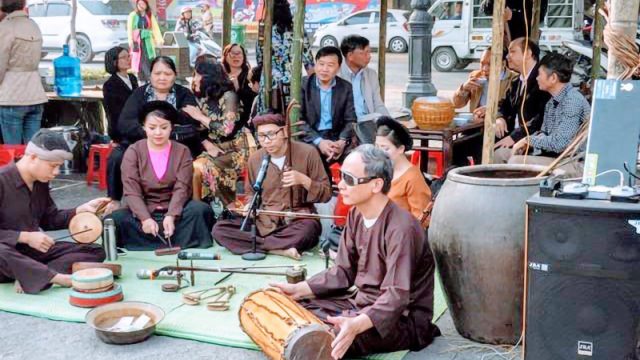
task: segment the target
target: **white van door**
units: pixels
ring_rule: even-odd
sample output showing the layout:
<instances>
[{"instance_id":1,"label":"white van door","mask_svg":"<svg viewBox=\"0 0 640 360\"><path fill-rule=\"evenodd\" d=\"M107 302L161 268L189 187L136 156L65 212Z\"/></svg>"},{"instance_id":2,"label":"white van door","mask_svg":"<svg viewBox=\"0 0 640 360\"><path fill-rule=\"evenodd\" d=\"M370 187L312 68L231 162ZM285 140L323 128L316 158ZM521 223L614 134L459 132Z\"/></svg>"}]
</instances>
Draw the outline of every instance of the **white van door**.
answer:
<instances>
[{"instance_id":1,"label":"white van door","mask_svg":"<svg viewBox=\"0 0 640 360\"><path fill-rule=\"evenodd\" d=\"M47 6L47 15L46 19L43 19L52 44L51 47L62 50L62 46L66 44L67 38L70 33L71 6L69 4L60 2L49 2ZM43 32L43 38L44 36L44 30Z\"/></svg>"},{"instance_id":2,"label":"white van door","mask_svg":"<svg viewBox=\"0 0 640 360\"><path fill-rule=\"evenodd\" d=\"M449 71L457 65L459 58L465 57L468 53L468 39L470 16L470 11L469 0L443 0L436 1L429 11L434 17L435 21L432 33L432 46L434 50L434 66L441 71Z\"/></svg>"}]
</instances>

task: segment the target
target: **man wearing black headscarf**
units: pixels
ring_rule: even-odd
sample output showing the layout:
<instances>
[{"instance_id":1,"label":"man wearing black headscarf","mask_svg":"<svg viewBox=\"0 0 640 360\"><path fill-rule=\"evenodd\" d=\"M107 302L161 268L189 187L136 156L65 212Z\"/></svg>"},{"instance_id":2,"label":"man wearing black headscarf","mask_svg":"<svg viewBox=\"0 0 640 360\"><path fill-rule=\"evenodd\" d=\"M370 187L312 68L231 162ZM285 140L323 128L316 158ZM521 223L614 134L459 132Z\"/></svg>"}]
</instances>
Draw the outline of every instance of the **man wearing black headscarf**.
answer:
<instances>
[{"instance_id":1,"label":"man wearing black headscarf","mask_svg":"<svg viewBox=\"0 0 640 360\"><path fill-rule=\"evenodd\" d=\"M65 160L70 160L72 155L62 135L42 128L31 140L26 147L25 156L16 163L0 168L0 203L4 206L0 207L0 282L8 282L15 281L16 291L34 294L46 289L54 284L67 287L71 286L71 265L76 262L102 262L105 258L105 253L101 247L93 245L83 245L67 242L56 242L41 230L49 231L67 228L72 217L77 213L86 212L95 213L98 208L110 199L99 198L69 210L59 210L50 195L48 182L54 179L59 173L59 168Z\"/></svg>"}]
</instances>

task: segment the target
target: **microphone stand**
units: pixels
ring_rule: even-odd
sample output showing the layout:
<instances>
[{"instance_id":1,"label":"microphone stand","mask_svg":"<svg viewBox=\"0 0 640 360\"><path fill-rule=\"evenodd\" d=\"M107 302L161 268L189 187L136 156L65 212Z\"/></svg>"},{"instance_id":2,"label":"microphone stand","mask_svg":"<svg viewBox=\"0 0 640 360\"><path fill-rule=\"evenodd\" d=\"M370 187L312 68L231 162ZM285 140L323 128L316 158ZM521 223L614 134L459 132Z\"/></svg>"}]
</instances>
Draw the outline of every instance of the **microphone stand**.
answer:
<instances>
[{"instance_id":1,"label":"microphone stand","mask_svg":"<svg viewBox=\"0 0 640 360\"><path fill-rule=\"evenodd\" d=\"M256 231L257 211L261 205L262 199L262 184L260 184L259 190L256 190L252 199L249 210L242 223L240 230L242 231L246 231L246 226L250 218L254 219L251 225L252 252L243 253L242 258L243 260L254 261L264 260L266 258L266 254L261 252L257 252L256 246L257 238Z\"/></svg>"}]
</instances>

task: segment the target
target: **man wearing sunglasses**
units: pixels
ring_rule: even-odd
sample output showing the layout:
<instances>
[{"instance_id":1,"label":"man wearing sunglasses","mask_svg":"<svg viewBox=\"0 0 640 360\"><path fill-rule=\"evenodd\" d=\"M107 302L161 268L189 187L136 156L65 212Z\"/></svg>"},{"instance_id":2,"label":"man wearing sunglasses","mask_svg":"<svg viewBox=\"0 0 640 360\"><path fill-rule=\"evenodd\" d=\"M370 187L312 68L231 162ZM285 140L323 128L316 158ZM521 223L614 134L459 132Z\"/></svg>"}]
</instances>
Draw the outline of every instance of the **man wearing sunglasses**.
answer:
<instances>
[{"instance_id":1,"label":"man wearing sunglasses","mask_svg":"<svg viewBox=\"0 0 640 360\"><path fill-rule=\"evenodd\" d=\"M439 329L431 323L433 312L434 260L427 240L419 223L410 213L394 204L386 195L390 189L393 176L393 164L383 151L371 145L362 145L347 156L342 166L342 179L338 186L345 204L355 206L349 213L346 227L342 235L335 266L303 282L295 284L271 284L292 297L327 323L335 327L337 335L332 344L332 358L339 359L346 355L350 357L362 356L373 353L406 350L419 350L430 344L435 336L440 334ZM358 291L353 294L348 291L354 284Z\"/></svg>"},{"instance_id":2,"label":"man wearing sunglasses","mask_svg":"<svg viewBox=\"0 0 640 360\"><path fill-rule=\"evenodd\" d=\"M287 131L283 117L279 114L268 114L255 117L253 121L261 148L249 158L248 167L249 180L245 185L247 198L251 198L253 194L252 185L255 181L265 154L270 155L270 161L262 188L262 210L279 211L291 211L299 213L315 213L314 203L328 202L331 197L331 188L322 160L313 146L291 140L291 163L287 158L288 153ZM316 219L306 219L300 218L291 220L262 214L257 217L257 246L260 251L299 259L303 251L309 250L317 245L321 231L320 222ZM240 231L242 219L219 220L213 230L213 237L220 244L235 254L241 254L252 250L252 240L249 232ZM287 168L289 163L293 169ZM291 205L291 195L294 201Z\"/></svg>"}]
</instances>

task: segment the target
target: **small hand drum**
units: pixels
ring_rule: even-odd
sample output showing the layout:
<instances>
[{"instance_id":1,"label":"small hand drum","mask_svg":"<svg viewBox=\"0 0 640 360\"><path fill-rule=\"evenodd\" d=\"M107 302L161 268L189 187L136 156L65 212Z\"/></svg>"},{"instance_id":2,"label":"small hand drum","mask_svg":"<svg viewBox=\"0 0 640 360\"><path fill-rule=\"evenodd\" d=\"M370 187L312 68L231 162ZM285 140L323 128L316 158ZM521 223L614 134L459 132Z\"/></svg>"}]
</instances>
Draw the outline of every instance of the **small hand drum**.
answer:
<instances>
[{"instance_id":1,"label":"small hand drum","mask_svg":"<svg viewBox=\"0 0 640 360\"><path fill-rule=\"evenodd\" d=\"M93 243L102 235L103 229L103 225L101 219L95 214L88 212L83 212L75 215L71 220L69 226L69 231L72 236L71 236L77 243L84 244L89 244Z\"/></svg>"}]
</instances>

